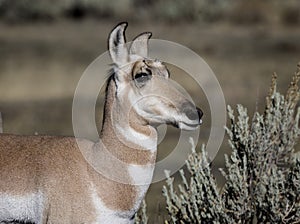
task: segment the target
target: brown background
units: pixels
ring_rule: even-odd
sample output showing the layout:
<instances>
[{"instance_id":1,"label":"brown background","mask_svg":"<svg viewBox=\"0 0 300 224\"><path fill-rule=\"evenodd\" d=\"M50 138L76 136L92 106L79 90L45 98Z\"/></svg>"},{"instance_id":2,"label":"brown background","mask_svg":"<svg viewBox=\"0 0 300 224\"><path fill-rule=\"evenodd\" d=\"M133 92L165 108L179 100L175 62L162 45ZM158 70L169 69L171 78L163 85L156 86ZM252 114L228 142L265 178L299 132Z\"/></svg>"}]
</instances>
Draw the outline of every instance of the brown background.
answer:
<instances>
[{"instance_id":1,"label":"brown background","mask_svg":"<svg viewBox=\"0 0 300 224\"><path fill-rule=\"evenodd\" d=\"M285 91L300 59L300 3L296 0L278 1L261 1L257 0L241 1L196 0L180 1L129 0L123 1L87 1L81 0L73 1L1 0L0 5L0 110L3 114L4 132L20 134L30 134L73 135L71 116L72 99L77 84L86 67L98 56L106 50L108 33L120 21L129 21L127 32L128 41L142 31L152 31L153 38L170 40L185 45L200 55L205 60L215 73L223 90L227 105L243 104L247 107L251 116L255 110L262 111L272 73L278 72L279 91ZM192 81L177 68L171 66L171 76L190 93L197 105L203 108L205 114L199 146L207 141L210 129L210 111L204 94ZM161 194L162 182L152 185L148 195L148 211L151 223L162 222L165 215L164 200ZM175 146L180 132L173 128L168 128L168 134L159 146L159 159L164 158ZM223 166L224 152L230 153L226 140L213 163L217 179L221 186L223 180L216 169ZM97 106L97 119L99 128L101 121L104 89L99 93L99 102ZM107 76L106 71L98 71Z\"/></svg>"}]
</instances>

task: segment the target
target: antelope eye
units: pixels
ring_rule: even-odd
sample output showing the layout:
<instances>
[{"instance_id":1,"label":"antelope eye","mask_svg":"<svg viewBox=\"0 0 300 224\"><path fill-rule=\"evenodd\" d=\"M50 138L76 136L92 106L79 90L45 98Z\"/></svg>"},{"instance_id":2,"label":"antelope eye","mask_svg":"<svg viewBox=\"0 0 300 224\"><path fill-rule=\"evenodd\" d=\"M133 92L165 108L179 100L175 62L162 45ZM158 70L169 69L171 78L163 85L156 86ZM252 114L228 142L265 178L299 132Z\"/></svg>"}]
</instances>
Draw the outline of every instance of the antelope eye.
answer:
<instances>
[{"instance_id":1,"label":"antelope eye","mask_svg":"<svg viewBox=\"0 0 300 224\"><path fill-rule=\"evenodd\" d=\"M146 73L148 72L143 72L137 73L134 77L135 81L138 83L143 83L151 79L151 70L150 72Z\"/></svg>"}]
</instances>

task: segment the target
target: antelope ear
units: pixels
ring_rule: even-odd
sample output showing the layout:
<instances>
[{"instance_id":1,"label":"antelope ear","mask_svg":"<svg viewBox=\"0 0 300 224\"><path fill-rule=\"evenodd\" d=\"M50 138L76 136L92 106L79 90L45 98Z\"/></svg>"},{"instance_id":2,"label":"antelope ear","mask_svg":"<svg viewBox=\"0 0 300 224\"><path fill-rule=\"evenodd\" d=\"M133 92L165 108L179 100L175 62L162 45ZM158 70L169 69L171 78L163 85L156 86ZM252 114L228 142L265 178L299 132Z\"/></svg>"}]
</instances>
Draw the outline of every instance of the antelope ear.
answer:
<instances>
[{"instance_id":1,"label":"antelope ear","mask_svg":"<svg viewBox=\"0 0 300 224\"><path fill-rule=\"evenodd\" d=\"M123 23L118 24L111 32L109 36L108 43L109 52L112 60L116 65L120 67L128 62L128 50L126 46L125 33L128 24L127 22L123 22Z\"/></svg>"},{"instance_id":2,"label":"antelope ear","mask_svg":"<svg viewBox=\"0 0 300 224\"><path fill-rule=\"evenodd\" d=\"M135 37L131 44L130 49L130 54L135 54L141 56L145 58L148 56L148 42L153 33L150 32L145 32Z\"/></svg>"}]
</instances>

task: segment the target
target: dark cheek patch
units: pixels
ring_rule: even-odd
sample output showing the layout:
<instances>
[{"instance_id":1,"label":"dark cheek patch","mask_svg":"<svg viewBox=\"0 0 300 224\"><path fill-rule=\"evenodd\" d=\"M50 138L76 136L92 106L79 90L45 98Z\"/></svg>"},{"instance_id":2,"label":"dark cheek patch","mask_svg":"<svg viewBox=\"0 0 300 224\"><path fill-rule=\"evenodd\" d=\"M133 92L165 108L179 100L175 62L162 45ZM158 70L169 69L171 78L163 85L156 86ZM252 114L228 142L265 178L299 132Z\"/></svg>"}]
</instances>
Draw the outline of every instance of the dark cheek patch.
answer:
<instances>
[{"instance_id":1,"label":"dark cheek patch","mask_svg":"<svg viewBox=\"0 0 300 224\"><path fill-rule=\"evenodd\" d=\"M176 109L176 106L174 104L170 103L169 102L167 106L170 108L175 109Z\"/></svg>"}]
</instances>

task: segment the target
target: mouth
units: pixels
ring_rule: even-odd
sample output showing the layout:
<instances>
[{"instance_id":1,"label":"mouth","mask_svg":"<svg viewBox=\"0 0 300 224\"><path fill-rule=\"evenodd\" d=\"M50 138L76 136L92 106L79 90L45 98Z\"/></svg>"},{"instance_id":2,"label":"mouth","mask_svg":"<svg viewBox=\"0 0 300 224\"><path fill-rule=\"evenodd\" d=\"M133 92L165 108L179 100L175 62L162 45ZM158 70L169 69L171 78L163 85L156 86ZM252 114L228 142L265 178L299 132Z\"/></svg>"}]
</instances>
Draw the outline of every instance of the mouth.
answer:
<instances>
[{"instance_id":1,"label":"mouth","mask_svg":"<svg viewBox=\"0 0 300 224\"><path fill-rule=\"evenodd\" d=\"M200 119L198 123L190 123L184 122L182 121L175 124L175 127L177 127L184 130L190 131L198 129L201 124L202 124L202 120Z\"/></svg>"}]
</instances>

